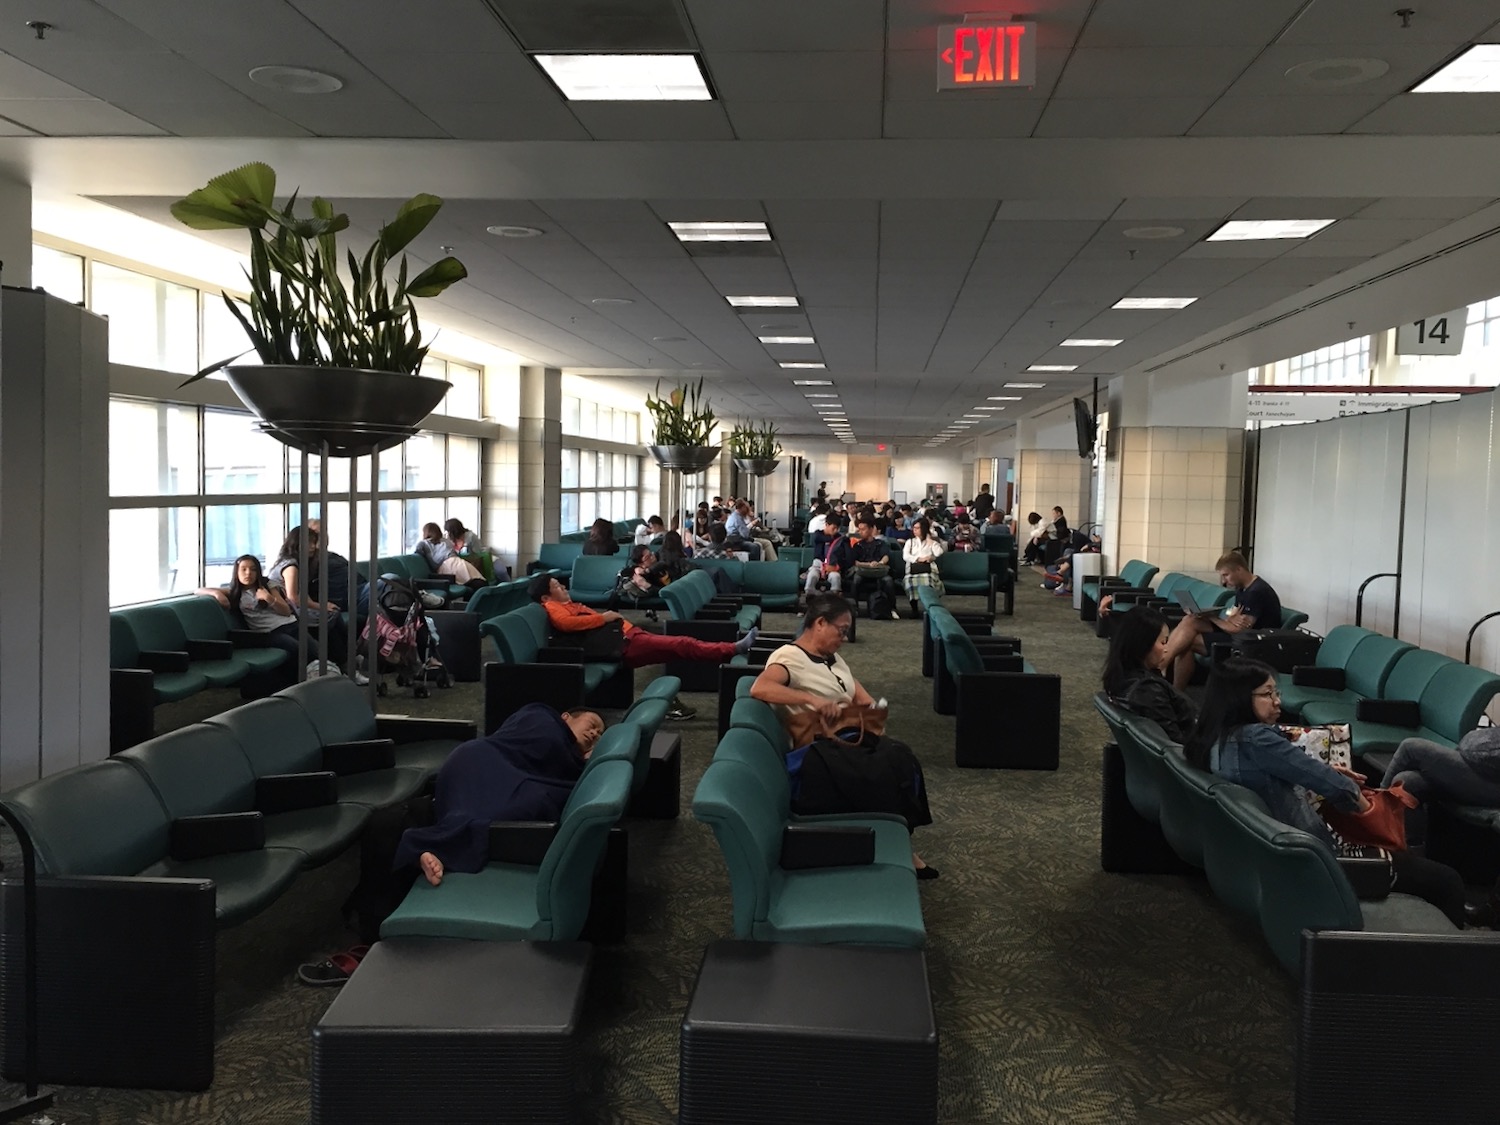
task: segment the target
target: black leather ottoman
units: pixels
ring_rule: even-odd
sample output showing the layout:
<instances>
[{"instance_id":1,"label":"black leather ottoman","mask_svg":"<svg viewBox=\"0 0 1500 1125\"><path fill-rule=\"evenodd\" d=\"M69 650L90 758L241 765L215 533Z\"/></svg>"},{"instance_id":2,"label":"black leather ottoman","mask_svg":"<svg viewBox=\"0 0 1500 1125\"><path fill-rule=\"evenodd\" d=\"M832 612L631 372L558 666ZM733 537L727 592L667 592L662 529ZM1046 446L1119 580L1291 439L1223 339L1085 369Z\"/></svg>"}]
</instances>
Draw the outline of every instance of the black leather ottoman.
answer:
<instances>
[{"instance_id":1,"label":"black leather ottoman","mask_svg":"<svg viewBox=\"0 0 1500 1125\"><path fill-rule=\"evenodd\" d=\"M680 815L681 801L681 737L675 733L659 732L654 736L649 749L650 757L647 778L640 791L632 795L626 811L627 816L657 819L675 819Z\"/></svg>"},{"instance_id":2,"label":"black leather ottoman","mask_svg":"<svg viewBox=\"0 0 1500 1125\"><path fill-rule=\"evenodd\" d=\"M679 1122L683 1125L884 1125L918 1125L937 1121L938 1039L928 986L925 955L919 950L725 941L708 946L680 1033Z\"/></svg>"},{"instance_id":3,"label":"black leather ottoman","mask_svg":"<svg viewBox=\"0 0 1500 1125\"><path fill-rule=\"evenodd\" d=\"M415 1121L460 1125L571 1123L578 1120L578 1027L592 956L591 946L581 943L503 943L434 938L400 938L377 943L312 1032L311 1122L315 1125L412 1125Z\"/></svg>"}]
</instances>

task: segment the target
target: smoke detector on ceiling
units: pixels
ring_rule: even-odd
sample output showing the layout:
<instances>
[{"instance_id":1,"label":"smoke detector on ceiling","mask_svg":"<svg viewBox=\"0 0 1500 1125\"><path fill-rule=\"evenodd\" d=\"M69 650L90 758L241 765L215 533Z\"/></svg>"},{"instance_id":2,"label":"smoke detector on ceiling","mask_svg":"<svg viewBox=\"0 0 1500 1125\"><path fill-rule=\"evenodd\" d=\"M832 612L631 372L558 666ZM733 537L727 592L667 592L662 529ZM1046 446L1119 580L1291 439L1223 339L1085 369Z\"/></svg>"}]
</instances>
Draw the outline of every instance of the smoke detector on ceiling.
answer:
<instances>
[{"instance_id":1,"label":"smoke detector on ceiling","mask_svg":"<svg viewBox=\"0 0 1500 1125\"><path fill-rule=\"evenodd\" d=\"M543 229L531 226L520 225L499 224L486 226L487 233L501 238L518 239L532 238L540 236L546 233Z\"/></svg>"},{"instance_id":2,"label":"smoke detector on ceiling","mask_svg":"<svg viewBox=\"0 0 1500 1125\"><path fill-rule=\"evenodd\" d=\"M342 80L330 74L306 67L282 65L266 65L252 68L247 75L255 83L282 93L309 95L337 92L345 85Z\"/></svg>"},{"instance_id":3,"label":"smoke detector on ceiling","mask_svg":"<svg viewBox=\"0 0 1500 1125\"><path fill-rule=\"evenodd\" d=\"M1286 70L1283 77L1296 85L1326 88L1352 86L1369 81L1384 75L1389 71L1389 63L1377 58L1328 58L1300 63Z\"/></svg>"}]
</instances>

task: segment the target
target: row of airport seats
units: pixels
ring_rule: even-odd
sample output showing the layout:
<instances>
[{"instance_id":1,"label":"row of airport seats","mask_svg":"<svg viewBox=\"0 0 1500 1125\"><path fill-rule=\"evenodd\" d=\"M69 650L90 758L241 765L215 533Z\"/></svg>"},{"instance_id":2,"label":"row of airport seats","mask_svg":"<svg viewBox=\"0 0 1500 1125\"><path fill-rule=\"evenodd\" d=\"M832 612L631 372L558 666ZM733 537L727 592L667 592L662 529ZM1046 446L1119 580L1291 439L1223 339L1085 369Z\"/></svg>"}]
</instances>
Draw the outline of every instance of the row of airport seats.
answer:
<instances>
[{"instance_id":1,"label":"row of airport seats","mask_svg":"<svg viewBox=\"0 0 1500 1125\"><path fill-rule=\"evenodd\" d=\"M1285 721L1313 724L1350 723L1352 752L1360 769L1378 779L1383 774L1402 739L1416 736L1451 748L1477 726L1500 689L1500 675L1353 625L1332 628L1317 653L1314 663L1277 676ZM1500 872L1500 810L1437 800L1431 803L1427 854L1457 868L1472 881L1492 882Z\"/></svg>"},{"instance_id":2,"label":"row of airport seats","mask_svg":"<svg viewBox=\"0 0 1500 1125\"><path fill-rule=\"evenodd\" d=\"M918 588L924 616L921 672L933 680L933 710L938 714L954 716L954 758L958 766L988 768L1058 769L1060 756L1061 676L1041 673L1021 655L1021 639L993 634L994 614L954 611L931 588Z\"/></svg>"},{"instance_id":3,"label":"row of airport seats","mask_svg":"<svg viewBox=\"0 0 1500 1125\"><path fill-rule=\"evenodd\" d=\"M288 652L264 645L264 636L235 626L227 611L211 596L193 596L123 608L110 613L111 723L111 752L118 752L153 736L155 704L182 700L208 688L240 685L248 697L263 695L292 679Z\"/></svg>"},{"instance_id":4,"label":"row of airport seats","mask_svg":"<svg viewBox=\"0 0 1500 1125\"><path fill-rule=\"evenodd\" d=\"M803 817L791 813L791 788L784 761L788 737L770 706L748 697L749 679L741 681L730 724L693 796L693 815L712 829L729 871L734 941L713 942L706 950L680 1030L679 1119L685 1125L815 1120L822 1125L915 1125L937 1121L938 1037L923 949L926 936L906 823L899 817L875 812Z\"/></svg>"},{"instance_id":5,"label":"row of airport seats","mask_svg":"<svg viewBox=\"0 0 1500 1125\"><path fill-rule=\"evenodd\" d=\"M419 878L381 928L380 937L312 1032L312 1120L315 1125L365 1125L370 1121L501 1120L570 1125L580 1119L580 1090L584 1084L581 1026L595 942L619 941L624 935L628 844L621 819L635 814L636 802L647 792L668 699L648 693L600 738L556 822L493 823L488 830L489 862L477 873L446 872L439 887Z\"/></svg>"},{"instance_id":6,"label":"row of airport seats","mask_svg":"<svg viewBox=\"0 0 1500 1125\"><path fill-rule=\"evenodd\" d=\"M1377 900L1361 900L1340 862L1323 842L1271 816L1256 793L1193 768L1157 724L1119 708L1101 694L1094 700L1114 739L1104 750L1100 861L1107 872L1137 874L1205 873L1214 893L1229 909L1259 929L1277 962L1301 984L1297 1043L1296 1120L1312 1122L1486 1119L1500 1093L1485 1046L1496 1005L1489 988L1475 989L1474 982L1494 979L1500 964L1500 934L1459 930L1435 907L1416 897L1393 893ZM1377 1084L1349 1063L1351 1043L1381 1045L1363 1062L1379 1067Z\"/></svg>"},{"instance_id":7,"label":"row of airport seats","mask_svg":"<svg viewBox=\"0 0 1500 1125\"><path fill-rule=\"evenodd\" d=\"M626 544L633 543L636 529L644 525L645 521L639 517L626 520L613 521L613 530L616 543ZM587 540L590 533L588 528L564 534L559 537L560 542L581 544Z\"/></svg>"},{"instance_id":8,"label":"row of airport seats","mask_svg":"<svg viewBox=\"0 0 1500 1125\"><path fill-rule=\"evenodd\" d=\"M403 803L421 790L455 745L476 735L472 722L374 716L361 689L341 676L300 683L202 722L150 739L105 761L86 763L17 788L0 798L29 834L36 853L41 1075L46 1083L203 1090L213 1078L214 966L217 931L252 918L282 896L302 872L330 861L358 839L373 811ZM22 1041L18 974L4 974L6 1075L17 1072ZM5 884L5 946L22 941L19 884Z\"/></svg>"}]
</instances>

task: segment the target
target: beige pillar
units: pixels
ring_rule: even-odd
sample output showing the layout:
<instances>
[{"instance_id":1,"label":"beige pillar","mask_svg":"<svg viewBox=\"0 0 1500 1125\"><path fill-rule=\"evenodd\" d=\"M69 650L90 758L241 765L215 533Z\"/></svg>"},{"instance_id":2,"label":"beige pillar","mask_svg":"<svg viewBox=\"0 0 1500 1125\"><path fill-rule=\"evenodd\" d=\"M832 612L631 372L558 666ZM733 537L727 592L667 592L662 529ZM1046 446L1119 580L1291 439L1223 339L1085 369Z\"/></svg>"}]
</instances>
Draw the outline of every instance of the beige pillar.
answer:
<instances>
[{"instance_id":1,"label":"beige pillar","mask_svg":"<svg viewBox=\"0 0 1500 1125\"><path fill-rule=\"evenodd\" d=\"M541 543L557 541L560 533L561 433L562 390L560 369L528 366L520 368L520 410L516 456L517 474L517 568L522 572L528 562L536 559Z\"/></svg>"}]
</instances>

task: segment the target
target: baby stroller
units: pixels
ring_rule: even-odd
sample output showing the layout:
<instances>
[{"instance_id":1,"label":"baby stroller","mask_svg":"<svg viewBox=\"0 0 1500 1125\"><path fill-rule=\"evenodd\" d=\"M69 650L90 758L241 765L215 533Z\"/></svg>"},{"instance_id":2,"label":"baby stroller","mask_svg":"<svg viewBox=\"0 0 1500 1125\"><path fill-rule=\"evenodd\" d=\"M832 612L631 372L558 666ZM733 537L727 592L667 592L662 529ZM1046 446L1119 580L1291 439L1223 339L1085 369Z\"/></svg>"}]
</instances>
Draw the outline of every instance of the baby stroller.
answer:
<instances>
[{"instance_id":1,"label":"baby stroller","mask_svg":"<svg viewBox=\"0 0 1500 1125\"><path fill-rule=\"evenodd\" d=\"M361 636L362 647L368 643L369 630L373 625L377 630L379 667L373 674L382 676L377 683L377 694L383 696L388 692L383 673L394 672L397 686L411 686L415 698L426 698L430 695L429 682L444 690L452 685L452 678L439 659L436 633L427 618L419 591L410 583L395 576L383 576L379 582L377 599L379 611L371 615Z\"/></svg>"}]
</instances>

